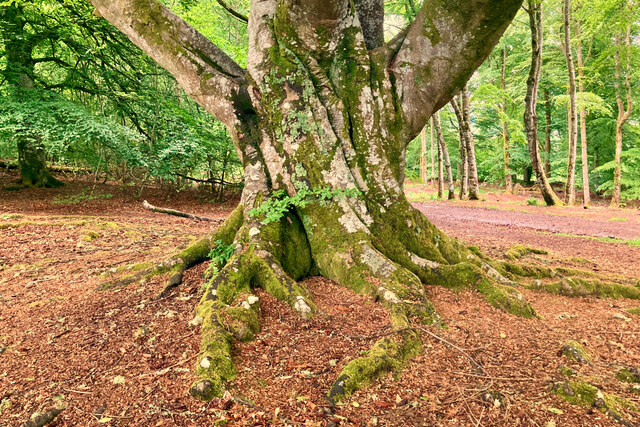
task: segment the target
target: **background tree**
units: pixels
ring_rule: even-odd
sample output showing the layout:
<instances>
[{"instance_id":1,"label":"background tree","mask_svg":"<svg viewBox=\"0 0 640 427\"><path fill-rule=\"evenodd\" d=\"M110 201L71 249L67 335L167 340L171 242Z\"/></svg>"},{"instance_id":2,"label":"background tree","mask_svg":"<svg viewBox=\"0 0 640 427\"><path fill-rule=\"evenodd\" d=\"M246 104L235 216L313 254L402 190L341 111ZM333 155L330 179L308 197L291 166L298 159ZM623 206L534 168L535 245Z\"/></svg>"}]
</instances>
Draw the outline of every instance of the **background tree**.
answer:
<instances>
[{"instance_id":1,"label":"background tree","mask_svg":"<svg viewBox=\"0 0 640 427\"><path fill-rule=\"evenodd\" d=\"M532 167L535 174L537 183L543 197L547 205L557 205L562 203L548 183L539 153L537 104L538 91L542 61L543 28L542 7L542 3L537 0L529 0L527 10L529 18L531 33L531 65L527 81L527 93L525 99L525 105L524 122L527 135L528 146Z\"/></svg>"}]
</instances>

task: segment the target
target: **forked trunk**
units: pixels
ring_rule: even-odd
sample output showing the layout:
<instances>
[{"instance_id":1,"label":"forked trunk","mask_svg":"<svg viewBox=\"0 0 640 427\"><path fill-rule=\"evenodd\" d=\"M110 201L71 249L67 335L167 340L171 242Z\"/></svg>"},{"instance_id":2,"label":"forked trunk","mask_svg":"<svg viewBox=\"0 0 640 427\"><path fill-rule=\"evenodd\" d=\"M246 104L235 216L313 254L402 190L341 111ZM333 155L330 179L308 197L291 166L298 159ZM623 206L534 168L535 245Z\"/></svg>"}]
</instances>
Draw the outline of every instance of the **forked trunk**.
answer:
<instances>
[{"instance_id":1,"label":"forked trunk","mask_svg":"<svg viewBox=\"0 0 640 427\"><path fill-rule=\"evenodd\" d=\"M245 185L240 205L215 236L202 240L200 250L217 241L236 248L233 256L207 284L196 316L202 324L203 344L196 371L202 379L193 386L190 393L205 400L221 394L225 382L236 376L231 354L232 339L250 339L259 327L256 298L250 291L257 285L287 303L305 319L316 312L308 292L296 280L316 273L359 292L370 294L390 309L394 334L378 341L367 356L346 364L330 393L331 400L343 398L375 376L399 368L419 351L420 343L413 322L430 323L436 319L422 284L441 284L452 287L474 285L495 305L527 317L535 313L510 283L481 258L442 233L406 201L403 189L406 148L436 111L446 105L490 51L520 6L520 1L506 0L486 2L462 0L455 9L445 3L425 3L414 22L389 43L383 44L383 1L262 0L250 2L248 67L244 71L224 53L155 0L91 0L101 13L174 74L190 95L228 126L244 167ZM177 257L167 266L179 274L189 262Z\"/></svg>"}]
</instances>

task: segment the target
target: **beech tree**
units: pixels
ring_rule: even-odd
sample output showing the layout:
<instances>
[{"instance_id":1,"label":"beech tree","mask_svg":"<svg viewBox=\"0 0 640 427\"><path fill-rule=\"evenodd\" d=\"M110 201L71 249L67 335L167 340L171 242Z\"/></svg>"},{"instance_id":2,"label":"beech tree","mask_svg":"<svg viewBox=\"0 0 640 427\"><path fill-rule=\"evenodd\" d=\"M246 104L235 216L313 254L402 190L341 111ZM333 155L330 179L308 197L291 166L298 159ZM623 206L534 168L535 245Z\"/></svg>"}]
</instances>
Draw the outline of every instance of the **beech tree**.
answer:
<instances>
[{"instance_id":1,"label":"beech tree","mask_svg":"<svg viewBox=\"0 0 640 427\"><path fill-rule=\"evenodd\" d=\"M314 273L371 296L389 308L396 333L380 339L366 356L348 363L330 391L330 399L339 400L379 373L398 368L421 349L415 323L434 323L438 318L425 295L424 284L461 288L472 285L494 305L527 318L536 314L520 293L479 253L444 235L406 200L403 190L405 151L433 114L459 92L499 39L521 5L521 0L461 0L454 3L438 0L425 1L414 20L386 44L383 35L384 2L380 0L252 0L248 22L249 42L247 68L243 69L225 53L156 0L91 0L97 11L172 74L190 96L228 127L243 165L245 185L239 206L216 232L161 265L172 273L169 285L178 284L185 269L206 257L211 249L233 248L230 257L207 284L195 318L201 324L202 348L197 364L199 379L189 391L195 396L207 400L221 393L225 382L236 375L230 352L233 339L250 339L259 327L256 297L250 294L255 285L286 302L304 318L313 316L316 308L308 292L296 280Z\"/></svg>"},{"instance_id":2,"label":"beech tree","mask_svg":"<svg viewBox=\"0 0 640 427\"><path fill-rule=\"evenodd\" d=\"M5 44L6 58L6 65L2 71L2 80L8 84L10 97L19 101L28 98L28 92L35 87L33 78L36 61L33 57L33 49L39 41L40 34L30 34L25 31L26 22L21 5L11 4L4 6L0 6L0 35ZM26 132L22 133L17 140L20 174L19 185L27 187L58 187L64 185L48 171L46 164L46 153L41 141L37 134L29 132L30 125L30 118L26 114L21 125Z\"/></svg>"}]
</instances>

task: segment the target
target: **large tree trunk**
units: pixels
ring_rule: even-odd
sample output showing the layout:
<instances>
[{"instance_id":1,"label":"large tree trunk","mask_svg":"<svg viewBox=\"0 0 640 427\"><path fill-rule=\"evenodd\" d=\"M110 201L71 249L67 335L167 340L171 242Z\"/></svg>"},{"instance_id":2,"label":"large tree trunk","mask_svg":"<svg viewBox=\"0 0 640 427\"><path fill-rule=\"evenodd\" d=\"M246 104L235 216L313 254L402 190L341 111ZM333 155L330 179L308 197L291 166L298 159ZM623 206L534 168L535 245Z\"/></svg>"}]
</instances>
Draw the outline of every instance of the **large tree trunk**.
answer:
<instances>
[{"instance_id":1,"label":"large tree trunk","mask_svg":"<svg viewBox=\"0 0 640 427\"><path fill-rule=\"evenodd\" d=\"M615 65L615 75L616 101L618 110L618 114L616 122L615 141L615 156L614 181L612 198L610 207L619 207L621 198L621 157L623 145L623 129L625 124L630 118L633 108L633 103L630 82L631 67L630 66L630 34L631 30L629 24L626 29L626 34L622 43L622 35L616 34L615 38L616 50L614 55ZM620 50L624 44L626 51L626 70L623 83L625 93L623 96L621 85L621 67ZM626 98L626 108L623 99L624 95Z\"/></svg>"},{"instance_id":2,"label":"large tree trunk","mask_svg":"<svg viewBox=\"0 0 640 427\"><path fill-rule=\"evenodd\" d=\"M21 7L14 4L0 7L0 14L3 24L0 30L5 44L6 60L6 65L1 74L8 85L10 94L18 103L34 95L29 92L35 87L33 79L35 63L32 56L35 45L35 39L25 31L26 22L23 16L23 11ZM19 157L20 174L19 185L26 187L58 187L64 184L58 180L47 170L46 161L46 154L40 138L35 132L29 132L33 125L26 114L20 126L20 131L16 138Z\"/></svg>"},{"instance_id":3,"label":"large tree trunk","mask_svg":"<svg viewBox=\"0 0 640 427\"><path fill-rule=\"evenodd\" d=\"M448 199L450 200L455 199L455 189L450 159L448 149L445 142L441 127L439 112L436 112L433 116L433 120L437 138L438 150L440 156L446 172L448 189ZM439 170L439 174L442 175L442 171ZM443 168L441 164L439 168Z\"/></svg>"},{"instance_id":4,"label":"large tree trunk","mask_svg":"<svg viewBox=\"0 0 640 427\"><path fill-rule=\"evenodd\" d=\"M510 163L510 155L509 151L510 145L507 118L506 98L505 94L506 86L506 65L507 51L506 47L502 49L501 62L501 78L500 82L502 93L500 106L501 110L501 119L500 119L502 128L503 148L504 169L505 181L505 191L510 194L513 190L513 181Z\"/></svg>"},{"instance_id":5,"label":"large tree trunk","mask_svg":"<svg viewBox=\"0 0 640 427\"><path fill-rule=\"evenodd\" d=\"M564 0L563 12L564 20L563 31L564 29L564 51L566 59L568 74L568 93L569 97L568 126L568 159L567 176L565 188L565 201L568 205L572 205L575 201L575 177L577 146L577 117L576 94L576 84L575 71L571 43L571 0Z\"/></svg>"},{"instance_id":6,"label":"large tree trunk","mask_svg":"<svg viewBox=\"0 0 640 427\"><path fill-rule=\"evenodd\" d=\"M581 145L582 178L583 180L583 205L588 206L591 200L590 193L588 155L587 148L586 111L583 105L580 105L579 110L580 131ZM580 94L584 93L584 73L583 50L580 38L580 31L581 25L580 20L577 20L576 25L577 49L576 49L578 68L578 89Z\"/></svg>"},{"instance_id":7,"label":"large tree trunk","mask_svg":"<svg viewBox=\"0 0 640 427\"><path fill-rule=\"evenodd\" d=\"M525 105L524 120L532 169L535 174L537 184L547 205L556 205L562 203L549 184L541 162L538 144L538 119L536 109L542 59L543 31L542 10L542 4L536 0L528 0L528 11L530 24L532 53L531 66L527 81L527 92L525 98Z\"/></svg>"},{"instance_id":8,"label":"large tree trunk","mask_svg":"<svg viewBox=\"0 0 640 427\"><path fill-rule=\"evenodd\" d=\"M274 0L252 1L249 22L249 54L246 72L231 61L229 57L155 0L91 0L99 11L174 75L190 95L228 126L244 166L245 184L240 206L215 237L203 240L202 248L215 241L236 247L235 253L207 285L196 316L202 321L203 346L196 370L201 379L190 391L193 395L207 400L221 393L225 382L236 375L230 356L232 339L250 339L259 324L251 287L259 286L286 302L306 319L316 312L308 292L295 281L310 274L318 274L357 291L372 295L391 310L394 335L378 340L367 357L353 360L343 370L330 393L330 399L341 399L376 375L399 367L421 347L413 323L435 321L433 310L425 295L423 284L467 287L471 283L495 305L528 317L535 313L514 288L481 258L442 233L406 201L403 189L406 146L415 138L434 112L448 103L490 51L520 6L520 1L459 1L456 8L447 8L447 2L425 2L415 21L388 44L382 45L382 1L356 1L355 11L350 1ZM183 264L175 260L169 268L181 269Z\"/></svg>"}]
</instances>

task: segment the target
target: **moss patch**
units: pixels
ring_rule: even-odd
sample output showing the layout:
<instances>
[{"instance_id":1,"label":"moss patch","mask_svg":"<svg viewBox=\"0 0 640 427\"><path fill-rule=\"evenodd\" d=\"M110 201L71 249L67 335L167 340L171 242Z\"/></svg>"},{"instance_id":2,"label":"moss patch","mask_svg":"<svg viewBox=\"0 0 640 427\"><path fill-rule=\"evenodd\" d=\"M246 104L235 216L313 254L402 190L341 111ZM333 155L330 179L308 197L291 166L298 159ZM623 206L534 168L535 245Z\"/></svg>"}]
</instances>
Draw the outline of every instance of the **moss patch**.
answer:
<instances>
[{"instance_id":1,"label":"moss patch","mask_svg":"<svg viewBox=\"0 0 640 427\"><path fill-rule=\"evenodd\" d=\"M616 374L616 378L624 382L633 383L640 383L640 369L633 367L624 367L620 369Z\"/></svg>"},{"instance_id":2,"label":"moss patch","mask_svg":"<svg viewBox=\"0 0 640 427\"><path fill-rule=\"evenodd\" d=\"M640 316L640 307L630 307L632 308L627 308L626 311L631 314L635 315Z\"/></svg>"},{"instance_id":3,"label":"moss patch","mask_svg":"<svg viewBox=\"0 0 640 427\"><path fill-rule=\"evenodd\" d=\"M591 358L589 354L583 346L578 342L574 340L569 340L561 349L563 355L570 359L579 363L591 363Z\"/></svg>"},{"instance_id":4,"label":"moss patch","mask_svg":"<svg viewBox=\"0 0 640 427\"><path fill-rule=\"evenodd\" d=\"M516 260L521 258L531 253L536 254L548 254L548 251L544 250L527 247L523 245L514 245L508 249L505 253L506 257L511 260Z\"/></svg>"},{"instance_id":5,"label":"moss patch","mask_svg":"<svg viewBox=\"0 0 640 427\"><path fill-rule=\"evenodd\" d=\"M399 372L408 360L418 355L421 348L421 341L417 332L411 330L402 333L400 339L387 337L376 342L366 357L355 359L345 366L329 393L329 398L332 403L336 403L367 385L376 378L388 372Z\"/></svg>"},{"instance_id":6,"label":"moss patch","mask_svg":"<svg viewBox=\"0 0 640 427\"><path fill-rule=\"evenodd\" d=\"M604 393L596 387L586 382L580 381L567 381L553 383L551 387L552 392L568 402L572 404L588 408L594 407L603 413L608 415L625 425L631 425L622 415L622 410L628 410L637 411L636 407L628 400L618 396L611 394Z\"/></svg>"}]
</instances>

